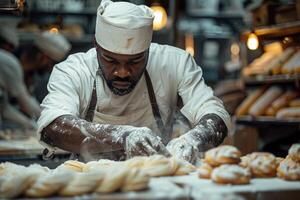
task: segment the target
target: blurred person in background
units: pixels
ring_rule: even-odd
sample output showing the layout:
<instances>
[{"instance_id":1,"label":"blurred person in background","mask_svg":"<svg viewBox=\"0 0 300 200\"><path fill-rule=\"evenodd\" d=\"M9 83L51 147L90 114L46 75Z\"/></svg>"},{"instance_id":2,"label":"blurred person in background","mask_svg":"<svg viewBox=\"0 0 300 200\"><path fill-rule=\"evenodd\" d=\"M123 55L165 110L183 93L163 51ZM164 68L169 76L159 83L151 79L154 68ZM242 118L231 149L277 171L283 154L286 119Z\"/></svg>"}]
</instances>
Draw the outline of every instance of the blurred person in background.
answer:
<instances>
[{"instance_id":1,"label":"blurred person in background","mask_svg":"<svg viewBox=\"0 0 300 200\"><path fill-rule=\"evenodd\" d=\"M1 101L1 114L4 121L12 122L23 128L28 128L32 129L36 127L35 122L31 119L35 119L39 117L41 111L38 103L28 92L23 79L24 78L22 68L19 60L11 53L15 51L19 44L19 39L17 34L17 30L11 26L7 25L2 25L0 28L0 88L2 96ZM12 105L10 100L15 98L17 105Z\"/></svg>"},{"instance_id":2,"label":"blurred person in background","mask_svg":"<svg viewBox=\"0 0 300 200\"><path fill-rule=\"evenodd\" d=\"M25 80L26 84L29 89L30 93L35 96L38 101L41 102L47 94L47 85L53 66L57 63L63 60L68 54L71 48L71 44L67 40L62 34L48 31L45 31L37 35L33 45L26 45L22 47L19 51L19 57L22 64L25 75Z\"/></svg>"}]
</instances>

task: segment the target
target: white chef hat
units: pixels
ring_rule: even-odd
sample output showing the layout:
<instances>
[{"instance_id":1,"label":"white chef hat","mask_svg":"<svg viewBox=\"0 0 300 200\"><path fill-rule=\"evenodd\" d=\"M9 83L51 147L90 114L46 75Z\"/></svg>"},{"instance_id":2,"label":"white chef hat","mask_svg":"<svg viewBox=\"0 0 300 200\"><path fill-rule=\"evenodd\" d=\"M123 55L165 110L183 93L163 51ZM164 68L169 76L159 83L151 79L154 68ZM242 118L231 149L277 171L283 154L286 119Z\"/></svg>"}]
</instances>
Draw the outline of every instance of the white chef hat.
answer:
<instances>
[{"instance_id":1,"label":"white chef hat","mask_svg":"<svg viewBox=\"0 0 300 200\"><path fill-rule=\"evenodd\" d=\"M153 30L152 26L154 17L153 13L149 7L142 5L136 5L131 3L125 2L113 2L109 0L103 0L97 10L96 27L95 34L96 42L103 48L111 52L122 54L127 54L129 55L141 53L149 48L151 43Z\"/></svg>"},{"instance_id":2,"label":"white chef hat","mask_svg":"<svg viewBox=\"0 0 300 200\"><path fill-rule=\"evenodd\" d=\"M2 38L11 44L16 48L19 46L19 38L17 33L17 29L14 26L6 24L1 24L0 29L0 37Z\"/></svg>"},{"instance_id":3,"label":"white chef hat","mask_svg":"<svg viewBox=\"0 0 300 200\"><path fill-rule=\"evenodd\" d=\"M64 36L59 33L55 33L47 31L45 31L40 34L38 34L36 39L35 41L35 45L44 53L52 59L57 62L61 61L69 52L71 48L71 45Z\"/></svg>"}]
</instances>

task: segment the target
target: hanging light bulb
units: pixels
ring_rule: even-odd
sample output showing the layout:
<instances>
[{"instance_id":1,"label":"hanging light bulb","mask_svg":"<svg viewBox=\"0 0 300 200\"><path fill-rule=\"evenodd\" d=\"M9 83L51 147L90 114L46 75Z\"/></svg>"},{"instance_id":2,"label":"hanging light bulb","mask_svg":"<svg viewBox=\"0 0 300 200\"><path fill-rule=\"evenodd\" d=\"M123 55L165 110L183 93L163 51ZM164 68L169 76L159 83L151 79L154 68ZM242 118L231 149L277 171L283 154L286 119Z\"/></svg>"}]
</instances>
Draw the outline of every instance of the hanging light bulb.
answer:
<instances>
[{"instance_id":1,"label":"hanging light bulb","mask_svg":"<svg viewBox=\"0 0 300 200\"><path fill-rule=\"evenodd\" d=\"M167 15L166 10L161 6L157 4L153 4L151 7L151 9L152 9L154 13L153 30L155 30L155 31L163 29L167 24L167 17L168 19Z\"/></svg>"},{"instance_id":2,"label":"hanging light bulb","mask_svg":"<svg viewBox=\"0 0 300 200\"><path fill-rule=\"evenodd\" d=\"M186 35L185 36L185 50L193 56L194 56L194 38L192 34L188 34Z\"/></svg>"},{"instance_id":3,"label":"hanging light bulb","mask_svg":"<svg viewBox=\"0 0 300 200\"><path fill-rule=\"evenodd\" d=\"M259 44L258 37L253 33L251 33L248 38L247 41L247 47L251 50L256 50L258 48Z\"/></svg>"}]
</instances>

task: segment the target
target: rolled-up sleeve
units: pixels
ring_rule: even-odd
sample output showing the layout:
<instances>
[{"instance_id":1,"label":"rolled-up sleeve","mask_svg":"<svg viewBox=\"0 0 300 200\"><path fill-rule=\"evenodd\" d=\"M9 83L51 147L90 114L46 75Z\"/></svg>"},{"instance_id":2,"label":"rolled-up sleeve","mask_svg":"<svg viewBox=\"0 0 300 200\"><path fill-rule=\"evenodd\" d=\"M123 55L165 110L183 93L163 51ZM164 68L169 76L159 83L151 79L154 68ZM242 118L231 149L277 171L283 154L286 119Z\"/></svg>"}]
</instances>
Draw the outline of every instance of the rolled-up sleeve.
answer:
<instances>
[{"instance_id":1,"label":"rolled-up sleeve","mask_svg":"<svg viewBox=\"0 0 300 200\"><path fill-rule=\"evenodd\" d=\"M47 86L48 94L43 101L41 105L42 111L41 115L38 121L38 137L40 137L40 132L53 121L57 118L63 115L70 115L79 116L80 104L79 92L80 78L77 72L74 70L72 65L76 65L76 63L66 61L55 66L52 72Z\"/></svg>"},{"instance_id":2,"label":"rolled-up sleeve","mask_svg":"<svg viewBox=\"0 0 300 200\"><path fill-rule=\"evenodd\" d=\"M195 60L187 53L181 56L177 70L177 76L178 92L181 97L183 101L184 106L182 107L181 111L189 120L193 127L197 125L200 120L204 115L213 113L217 115L222 118L229 131L230 129L230 117L228 113L225 109L221 100L214 96L213 91L210 87L206 85L202 75L203 75L201 68L195 63Z\"/></svg>"}]
</instances>

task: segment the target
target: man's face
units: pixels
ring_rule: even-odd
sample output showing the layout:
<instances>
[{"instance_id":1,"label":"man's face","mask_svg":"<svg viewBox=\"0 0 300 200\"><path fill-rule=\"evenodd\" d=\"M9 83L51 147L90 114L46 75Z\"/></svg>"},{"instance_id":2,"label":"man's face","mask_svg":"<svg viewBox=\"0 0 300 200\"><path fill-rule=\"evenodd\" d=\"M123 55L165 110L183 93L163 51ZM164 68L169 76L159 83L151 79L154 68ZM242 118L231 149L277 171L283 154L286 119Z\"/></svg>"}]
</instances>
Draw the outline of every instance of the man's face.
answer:
<instances>
[{"instance_id":1,"label":"man's face","mask_svg":"<svg viewBox=\"0 0 300 200\"><path fill-rule=\"evenodd\" d=\"M98 62L104 78L108 86L113 93L117 95L121 96L125 95L129 93L134 89L141 77L146 67L148 59L148 51L133 55L116 54L106 50L101 47L95 42L97 52Z\"/></svg>"}]
</instances>

